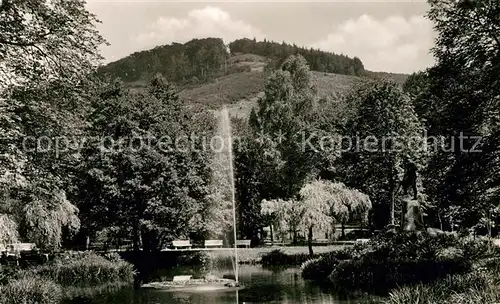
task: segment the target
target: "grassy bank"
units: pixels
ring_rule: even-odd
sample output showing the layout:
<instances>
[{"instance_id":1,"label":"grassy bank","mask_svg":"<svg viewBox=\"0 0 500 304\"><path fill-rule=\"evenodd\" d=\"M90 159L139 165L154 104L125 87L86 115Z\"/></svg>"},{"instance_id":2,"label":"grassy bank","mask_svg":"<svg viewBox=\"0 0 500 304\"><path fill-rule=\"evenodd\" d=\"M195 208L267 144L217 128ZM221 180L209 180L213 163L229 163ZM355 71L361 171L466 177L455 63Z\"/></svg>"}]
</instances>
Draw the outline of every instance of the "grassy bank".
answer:
<instances>
[{"instance_id":1,"label":"grassy bank","mask_svg":"<svg viewBox=\"0 0 500 304\"><path fill-rule=\"evenodd\" d=\"M302 262L308 258L308 250L307 246L299 246L295 247L273 247L251 248L238 248L238 259L240 263L251 264L258 264L262 263L269 266L292 265L300 266ZM222 250L206 251L212 260L216 265L231 263L231 260L234 260L234 249L224 249ZM317 254L321 254L342 249L346 247L345 245L330 245L328 246L320 246L314 247L314 252ZM285 256L291 257L287 261L295 259L301 262L284 263L284 260L275 259L271 260L267 257L272 257L270 253L280 251Z\"/></svg>"},{"instance_id":2,"label":"grassy bank","mask_svg":"<svg viewBox=\"0 0 500 304\"><path fill-rule=\"evenodd\" d=\"M122 286L125 284L131 284L133 280L133 268L131 264L122 260L116 255L110 255L106 257L101 256L91 253L80 253L78 254L67 254L59 256L53 261L44 265L35 266L25 269L6 269L2 272L8 273L8 278L3 285L0 286L0 303L4 304L25 303L51 304L58 303L65 298L70 298L76 294L87 292L83 289L93 289L105 286L107 290L112 286Z\"/></svg>"}]
</instances>

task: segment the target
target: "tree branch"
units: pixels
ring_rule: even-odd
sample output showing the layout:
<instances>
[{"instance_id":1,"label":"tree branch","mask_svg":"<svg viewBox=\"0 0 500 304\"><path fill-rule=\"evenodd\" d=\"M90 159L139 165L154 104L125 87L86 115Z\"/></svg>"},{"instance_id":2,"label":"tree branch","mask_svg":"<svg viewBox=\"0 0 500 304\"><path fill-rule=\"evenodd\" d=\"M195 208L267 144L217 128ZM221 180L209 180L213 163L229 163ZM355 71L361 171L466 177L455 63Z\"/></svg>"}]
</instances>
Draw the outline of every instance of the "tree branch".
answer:
<instances>
[{"instance_id":1,"label":"tree branch","mask_svg":"<svg viewBox=\"0 0 500 304\"><path fill-rule=\"evenodd\" d=\"M41 35L32 41L28 42L23 42L11 41L1 38L0 39L0 44L5 44L13 46L26 47L34 46L39 43L40 43L42 39L53 33L52 30L49 30L48 32Z\"/></svg>"}]
</instances>

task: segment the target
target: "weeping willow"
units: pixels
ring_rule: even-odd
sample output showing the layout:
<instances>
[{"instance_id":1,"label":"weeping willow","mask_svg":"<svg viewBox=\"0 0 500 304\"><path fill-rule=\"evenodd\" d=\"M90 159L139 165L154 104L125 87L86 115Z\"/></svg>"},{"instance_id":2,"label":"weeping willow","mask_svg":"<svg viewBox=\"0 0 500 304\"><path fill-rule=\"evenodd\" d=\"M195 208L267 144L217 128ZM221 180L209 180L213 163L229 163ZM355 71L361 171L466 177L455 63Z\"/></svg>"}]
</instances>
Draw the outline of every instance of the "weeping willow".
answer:
<instances>
[{"instance_id":1,"label":"weeping willow","mask_svg":"<svg viewBox=\"0 0 500 304\"><path fill-rule=\"evenodd\" d=\"M16 222L12 217L12 216L5 214L0 214L0 245L3 245L17 242L19 238L18 231L18 226Z\"/></svg>"},{"instance_id":2,"label":"weeping willow","mask_svg":"<svg viewBox=\"0 0 500 304\"><path fill-rule=\"evenodd\" d=\"M342 183L333 183L329 181L321 180L316 180L305 185L299 194L305 199L309 201L308 206L311 206L317 212L321 211L323 213L328 214L336 220L340 222L346 222L352 214L359 214L366 218L368 211L373 207L369 196L355 189L348 188Z\"/></svg>"},{"instance_id":3,"label":"weeping willow","mask_svg":"<svg viewBox=\"0 0 500 304\"><path fill-rule=\"evenodd\" d=\"M67 228L69 233L75 233L80 227L80 222L78 216L78 209L67 200L64 192L60 191L48 197L49 200L42 200L43 197L36 198L26 205L23 209L24 218L23 222L26 233L26 238L37 243L38 247L45 249L54 249L60 247L63 233L63 228Z\"/></svg>"}]
</instances>

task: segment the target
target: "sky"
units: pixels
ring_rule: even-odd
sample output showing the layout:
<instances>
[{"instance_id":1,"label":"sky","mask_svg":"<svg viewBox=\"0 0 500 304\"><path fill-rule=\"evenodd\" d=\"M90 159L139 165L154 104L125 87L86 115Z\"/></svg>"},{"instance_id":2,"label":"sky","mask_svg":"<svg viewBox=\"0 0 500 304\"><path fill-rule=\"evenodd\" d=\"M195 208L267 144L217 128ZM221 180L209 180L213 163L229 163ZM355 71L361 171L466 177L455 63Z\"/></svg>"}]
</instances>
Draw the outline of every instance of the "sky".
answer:
<instances>
[{"instance_id":1,"label":"sky","mask_svg":"<svg viewBox=\"0 0 500 304\"><path fill-rule=\"evenodd\" d=\"M230 1L213 2L205 1L167 1L87 0L87 8L102 21L98 28L111 45L101 49L107 62L114 61L135 52L174 42L184 43L194 38L215 37L223 38L226 43L245 37L291 43L361 58L367 70L400 73L410 73L424 69L432 65L434 61L429 49L433 46L435 35L431 23L425 16L429 4L422 0L378 0L364 1L356 0L307 2L303 1Z\"/></svg>"}]
</instances>

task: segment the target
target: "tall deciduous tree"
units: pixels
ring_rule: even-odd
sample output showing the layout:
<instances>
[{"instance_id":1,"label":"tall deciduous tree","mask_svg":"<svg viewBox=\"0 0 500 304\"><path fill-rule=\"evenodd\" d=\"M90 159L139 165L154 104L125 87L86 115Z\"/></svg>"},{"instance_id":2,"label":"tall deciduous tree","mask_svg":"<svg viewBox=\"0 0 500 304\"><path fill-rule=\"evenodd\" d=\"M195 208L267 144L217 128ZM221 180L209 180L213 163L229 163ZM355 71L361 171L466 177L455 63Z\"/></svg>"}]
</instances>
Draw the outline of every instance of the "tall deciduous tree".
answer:
<instances>
[{"instance_id":1,"label":"tall deciduous tree","mask_svg":"<svg viewBox=\"0 0 500 304\"><path fill-rule=\"evenodd\" d=\"M388 221L390 225L395 225L395 213L396 195L405 176L405 168L410 167L422 168L425 164L426 148L423 137L424 130L409 99L396 84L388 82L372 83L359 90L350 97L358 100L359 106L357 114L350 124L348 133L353 140L347 145L348 152L343 155L341 162L341 170L344 179L349 185L359 189L368 194L377 205L384 204L389 206Z\"/></svg>"},{"instance_id":2,"label":"tall deciduous tree","mask_svg":"<svg viewBox=\"0 0 500 304\"><path fill-rule=\"evenodd\" d=\"M263 193L264 198L294 198L307 179L312 175L319 156L308 146L302 144L302 138L312 132L311 116L315 102L315 96L311 86L309 69L304 58L300 56L291 56L283 64L280 69L271 74L267 81L265 88L265 97L259 100L258 110L252 113L250 120L250 125L260 145L264 155L264 159L275 164L273 171L269 171L269 175L265 177L265 182L269 184L267 193Z\"/></svg>"},{"instance_id":3,"label":"tall deciduous tree","mask_svg":"<svg viewBox=\"0 0 500 304\"><path fill-rule=\"evenodd\" d=\"M423 113L430 135L443 137L446 150L439 149L432 156L426 176L430 197L436 204L439 218L449 218L445 226L452 225L451 221L465 227L472 227L497 206L499 194L497 169L499 165L499 137L500 133L498 112L500 96L500 85L498 77L500 73L500 5L498 1L484 1L464 0L458 1L447 0L443 1L429 1L431 6L428 16L434 24L434 28L437 33L436 46L432 49L437 64L428 70L428 84L420 93L421 97L419 103L429 105L430 110Z\"/></svg>"},{"instance_id":4,"label":"tall deciduous tree","mask_svg":"<svg viewBox=\"0 0 500 304\"><path fill-rule=\"evenodd\" d=\"M85 1L79 0L72 1L58 0L53 1L45 0L3 0L0 5L0 89L4 89L8 85L27 81L47 79L56 79L62 81L73 82L86 77L89 72L96 68L97 63L102 59L99 52L99 48L105 41L96 29L96 24L99 22L95 16L86 10Z\"/></svg>"},{"instance_id":5,"label":"tall deciduous tree","mask_svg":"<svg viewBox=\"0 0 500 304\"><path fill-rule=\"evenodd\" d=\"M211 152L203 147L202 130L209 132L214 129L214 123L209 114L198 113L191 109L184 108L171 87L162 78L152 80L149 91L133 94L123 89L113 89L95 104L88 130L88 135L99 139L89 143L83 154L81 173L82 212L86 213L90 223L95 223L93 230L113 225L130 227L135 249L138 250L141 242L144 251L160 250L168 240L189 235L194 216L207 210L206 206L211 203L209 199L211 172L210 168ZM193 133L199 135L198 139L190 135Z\"/></svg>"}]
</instances>

